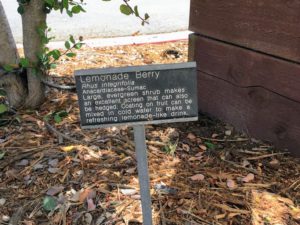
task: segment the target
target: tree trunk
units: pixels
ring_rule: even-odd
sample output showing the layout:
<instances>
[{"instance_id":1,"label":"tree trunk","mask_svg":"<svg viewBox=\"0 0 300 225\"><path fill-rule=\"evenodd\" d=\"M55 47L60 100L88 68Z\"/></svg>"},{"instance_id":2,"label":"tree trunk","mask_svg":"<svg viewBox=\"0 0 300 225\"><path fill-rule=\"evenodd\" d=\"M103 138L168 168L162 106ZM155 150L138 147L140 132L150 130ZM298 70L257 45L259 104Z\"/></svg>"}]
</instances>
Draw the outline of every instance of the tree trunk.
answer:
<instances>
[{"instance_id":1,"label":"tree trunk","mask_svg":"<svg viewBox=\"0 0 300 225\"><path fill-rule=\"evenodd\" d=\"M16 45L5 13L1 0L0 2L0 50L1 48L0 55L0 64L1 66L9 64L17 64L19 60L19 56L18 55ZM21 106L24 102L24 98L27 94L26 91L25 84L19 74L11 73L4 75L6 71L0 70L0 85L5 91L7 95L8 100L11 106L16 108Z\"/></svg>"},{"instance_id":2,"label":"tree trunk","mask_svg":"<svg viewBox=\"0 0 300 225\"><path fill-rule=\"evenodd\" d=\"M22 16L23 34L23 38L24 52L25 56L30 62L34 63L38 62L37 54L42 52L42 44L41 39L37 32L38 28L46 24L46 13L43 11L44 7L44 0L31 0L24 8L25 11ZM34 108L38 107L44 100L45 96L44 89L45 89L44 85L42 81L44 74L40 71L35 72L31 69L27 70L28 91L28 95L25 103L27 107Z\"/></svg>"}]
</instances>

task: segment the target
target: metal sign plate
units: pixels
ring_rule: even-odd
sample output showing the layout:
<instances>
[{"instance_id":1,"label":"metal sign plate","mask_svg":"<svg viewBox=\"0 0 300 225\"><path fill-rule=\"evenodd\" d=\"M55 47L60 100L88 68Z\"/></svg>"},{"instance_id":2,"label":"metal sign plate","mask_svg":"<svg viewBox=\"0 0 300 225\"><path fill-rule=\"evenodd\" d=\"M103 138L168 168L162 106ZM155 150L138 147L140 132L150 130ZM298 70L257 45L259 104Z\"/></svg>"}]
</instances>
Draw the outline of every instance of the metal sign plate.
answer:
<instances>
[{"instance_id":1,"label":"metal sign plate","mask_svg":"<svg viewBox=\"0 0 300 225\"><path fill-rule=\"evenodd\" d=\"M130 67L83 70L75 71L75 76L80 112L81 122L82 128L92 128L121 125L134 125L176 122L194 121L198 119L197 92L196 62L187 62L189 63L137 66Z\"/></svg>"}]
</instances>

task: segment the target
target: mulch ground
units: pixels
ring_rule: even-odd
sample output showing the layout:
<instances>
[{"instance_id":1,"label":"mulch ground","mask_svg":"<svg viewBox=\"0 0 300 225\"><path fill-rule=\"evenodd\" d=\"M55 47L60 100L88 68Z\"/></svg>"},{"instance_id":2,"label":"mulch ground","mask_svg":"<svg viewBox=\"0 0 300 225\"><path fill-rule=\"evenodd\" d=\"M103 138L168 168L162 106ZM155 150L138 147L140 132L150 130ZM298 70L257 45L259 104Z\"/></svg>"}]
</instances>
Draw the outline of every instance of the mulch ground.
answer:
<instances>
[{"instance_id":1,"label":"mulch ground","mask_svg":"<svg viewBox=\"0 0 300 225\"><path fill-rule=\"evenodd\" d=\"M54 224L98 224L140 224L142 219L136 162L132 127L113 127L105 129L81 130L79 122L79 113L76 92L50 88L47 91L47 100L38 111L21 111L0 116L0 224L18 224L31 225ZM300 224L300 167L299 160L292 157L289 153L273 147L272 144L257 140L238 132L231 126L203 115L199 115L199 122L145 126L148 150L153 216L154 224L170 225L215 224ZM63 59L56 70L51 71L49 81L65 85L74 85L73 71L77 69L183 62L187 61L188 46L186 40L177 42L100 48L91 48L87 46L77 52L77 59Z\"/></svg>"}]
</instances>

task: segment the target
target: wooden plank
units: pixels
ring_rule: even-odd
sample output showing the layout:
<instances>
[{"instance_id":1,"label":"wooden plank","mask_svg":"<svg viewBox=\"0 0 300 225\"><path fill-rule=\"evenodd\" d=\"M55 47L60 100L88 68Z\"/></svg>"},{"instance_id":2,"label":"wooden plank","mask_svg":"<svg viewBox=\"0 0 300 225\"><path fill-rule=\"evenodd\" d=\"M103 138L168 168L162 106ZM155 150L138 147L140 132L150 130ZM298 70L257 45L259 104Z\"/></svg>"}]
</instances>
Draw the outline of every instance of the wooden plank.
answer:
<instances>
[{"instance_id":1,"label":"wooden plank","mask_svg":"<svg viewBox=\"0 0 300 225\"><path fill-rule=\"evenodd\" d=\"M232 43L250 48L288 59L293 61L300 62L300 0L253 0L249 1L231 0L226 1L212 0L191 0L190 23L190 29L194 32Z\"/></svg>"},{"instance_id":2,"label":"wooden plank","mask_svg":"<svg viewBox=\"0 0 300 225\"><path fill-rule=\"evenodd\" d=\"M261 87L284 96L293 100L300 102L300 64L292 63L242 48L220 42L192 34L190 37L190 45L194 48L190 48L190 57L197 61L198 69L203 72L207 73L228 81L235 85L242 87L256 86Z\"/></svg>"},{"instance_id":3,"label":"wooden plank","mask_svg":"<svg viewBox=\"0 0 300 225\"><path fill-rule=\"evenodd\" d=\"M198 103L200 111L207 113L233 125L238 129L243 131L254 137L273 142L277 147L286 148L295 155L300 156L300 104L259 87L254 87L244 88L235 86L223 80L201 72L198 72L198 95L199 93Z\"/></svg>"}]
</instances>

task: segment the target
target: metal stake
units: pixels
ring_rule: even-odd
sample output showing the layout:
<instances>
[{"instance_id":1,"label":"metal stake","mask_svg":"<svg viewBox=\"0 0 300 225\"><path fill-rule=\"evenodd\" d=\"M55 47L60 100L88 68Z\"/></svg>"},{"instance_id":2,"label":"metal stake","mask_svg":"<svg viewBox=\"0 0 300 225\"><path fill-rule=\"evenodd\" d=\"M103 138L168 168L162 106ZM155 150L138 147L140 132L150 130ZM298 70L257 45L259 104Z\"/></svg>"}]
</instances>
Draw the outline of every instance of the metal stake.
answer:
<instances>
[{"instance_id":1,"label":"metal stake","mask_svg":"<svg viewBox=\"0 0 300 225\"><path fill-rule=\"evenodd\" d=\"M135 146L137 161L137 165L139 180L141 199L142 205L143 221L143 225L152 225L152 210L151 205L150 186L148 168L147 152L145 136L145 129L144 125L136 125L138 126L134 126L134 136Z\"/></svg>"}]
</instances>

